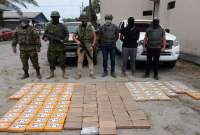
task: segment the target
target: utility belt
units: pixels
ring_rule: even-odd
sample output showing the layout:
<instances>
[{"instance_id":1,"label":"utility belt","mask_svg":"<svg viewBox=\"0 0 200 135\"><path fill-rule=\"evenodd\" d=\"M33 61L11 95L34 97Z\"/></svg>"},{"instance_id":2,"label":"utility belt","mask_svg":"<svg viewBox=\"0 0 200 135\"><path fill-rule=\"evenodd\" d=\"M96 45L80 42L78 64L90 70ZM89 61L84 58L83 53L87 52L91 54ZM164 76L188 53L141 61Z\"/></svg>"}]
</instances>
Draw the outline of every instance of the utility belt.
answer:
<instances>
[{"instance_id":1,"label":"utility belt","mask_svg":"<svg viewBox=\"0 0 200 135\"><path fill-rule=\"evenodd\" d=\"M22 45L29 45L31 43L28 41L19 41L19 44Z\"/></svg>"},{"instance_id":2,"label":"utility belt","mask_svg":"<svg viewBox=\"0 0 200 135\"><path fill-rule=\"evenodd\" d=\"M81 39L82 42L87 43L91 43L92 40L90 39Z\"/></svg>"}]
</instances>

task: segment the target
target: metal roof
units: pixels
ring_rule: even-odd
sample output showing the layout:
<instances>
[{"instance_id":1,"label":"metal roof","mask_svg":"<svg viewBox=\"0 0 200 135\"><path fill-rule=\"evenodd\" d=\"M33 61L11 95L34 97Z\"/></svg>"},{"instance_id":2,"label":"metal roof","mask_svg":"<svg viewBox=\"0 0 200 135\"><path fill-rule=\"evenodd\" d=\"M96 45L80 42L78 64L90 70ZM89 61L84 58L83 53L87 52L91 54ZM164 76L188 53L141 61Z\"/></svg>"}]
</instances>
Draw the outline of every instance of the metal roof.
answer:
<instances>
[{"instance_id":1,"label":"metal roof","mask_svg":"<svg viewBox=\"0 0 200 135\"><path fill-rule=\"evenodd\" d=\"M4 5L0 4L0 11L7 11L12 10L12 9Z\"/></svg>"},{"instance_id":2,"label":"metal roof","mask_svg":"<svg viewBox=\"0 0 200 135\"><path fill-rule=\"evenodd\" d=\"M16 12L9 11L5 11L3 14L3 18L7 19L11 19L16 18L26 17L31 19L37 17L39 15L43 13L41 12L22 12L22 15L21 15Z\"/></svg>"}]
</instances>

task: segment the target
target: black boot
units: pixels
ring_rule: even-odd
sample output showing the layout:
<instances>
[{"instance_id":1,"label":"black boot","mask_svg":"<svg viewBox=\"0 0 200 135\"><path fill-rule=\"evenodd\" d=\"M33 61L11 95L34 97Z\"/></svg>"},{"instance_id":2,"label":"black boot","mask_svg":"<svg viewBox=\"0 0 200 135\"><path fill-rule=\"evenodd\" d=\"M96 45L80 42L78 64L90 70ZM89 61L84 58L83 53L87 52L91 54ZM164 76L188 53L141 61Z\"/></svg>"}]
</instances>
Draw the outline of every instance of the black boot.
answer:
<instances>
[{"instance_id":1,"label":"black boot","mask_svg":"<svg viewBox=\"0 0 200 135\"><path fill-rule=\"evenodd\" d=\"M147 73L146 72L144 76L143 74L143 78L149 78L150 76L151 75Z\"/></svg>"},{"instance_id":2,"label":"black boot","mask_svg":"<svg viewBox=\"0 0 200 135\"><path fill-rule=\"evenodd\" d=\"M102 77L104 77L108 76L108 73L106 72L105 71L102 75Z\"/></svg>"},{"instance_id":3,"label":"black boot","mask_svg":"<svg viewBox=\"0 0 200 135\"><path fill-rule=\"evenodd\" d=\"M38 69L36 69L37 78L40 79L42 79L42 77L40 73L40 70Z\"/></svg>"},{"instance_id":4,"label":"black boot","mask_svg":"<svg viewBox=\"0 0 200 135\"><path fill-rule=\"evenodd\" d=\"M50 76L46 78L49 79L54 78L54 70L51 70L50 72Z\"/></svg>"},{"instance_id":5,"label":"black boot","mask_svg":"<svg viewBox=\"0 0 200 135\"><path fill-rule=\"evenodd\" d=\"M154 75L154 79L156 80L160 80L159 79L158 75Z\"/></svg>"},{"instance_id":6,"label":"black boot","mask_svg":"<svg viewBox=\"0 0 200 135\"><path fill-rule=\"evenodd\" d=\"M28 71L24 71L24 75L20 78L23 79L21 80L29 78L29 74Z\"/></svg>"}]
</instances>

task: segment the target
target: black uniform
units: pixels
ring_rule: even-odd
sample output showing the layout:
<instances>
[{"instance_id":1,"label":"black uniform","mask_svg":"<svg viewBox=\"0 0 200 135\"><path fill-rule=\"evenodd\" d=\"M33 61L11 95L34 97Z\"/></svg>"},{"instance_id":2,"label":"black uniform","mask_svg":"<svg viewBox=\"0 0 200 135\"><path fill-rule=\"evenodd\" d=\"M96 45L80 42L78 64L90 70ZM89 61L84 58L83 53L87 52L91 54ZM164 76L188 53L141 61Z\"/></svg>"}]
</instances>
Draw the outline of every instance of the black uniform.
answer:
<instances>
[{"instance_id":1,"label":"black uniform","mask_svg":"<svg viewBox=\"0 0 200 135\"><path fill-rule=\"evenodd\" d=\"M150 73L151 66L153 66L154 72L154 77L158 77L158 73L159 63L160 54L163 42L163 37L165 36L165 32L160 26L156 28L151 27L147 29L146 34L147 39L148 37L147 50L147 60L146 71L146 75L149 75Z\"/></svg>"}]
</instances>

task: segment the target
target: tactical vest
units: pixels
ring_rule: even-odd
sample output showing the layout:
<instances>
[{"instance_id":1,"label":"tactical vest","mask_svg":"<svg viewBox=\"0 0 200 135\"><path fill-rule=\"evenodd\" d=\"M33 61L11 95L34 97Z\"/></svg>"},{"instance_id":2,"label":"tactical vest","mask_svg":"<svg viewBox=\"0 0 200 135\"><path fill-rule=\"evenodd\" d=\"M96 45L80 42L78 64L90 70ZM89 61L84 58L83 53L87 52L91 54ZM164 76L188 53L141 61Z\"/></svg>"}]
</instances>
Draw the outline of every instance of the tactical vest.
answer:
<instances>
[{"instance_id":1,"label":"tactical vest","mask_svg":"<svg viewBox=\"0 0 200 135\"><path fill-rule=\"evenodd\" d=\"M66 29L64 25L60 23L56 25L55 25L51 23L47 26L47 30L48 32L46 33L60 38L63 39L65 38L64 30ZM52 40L50 40L50 45L61 44L59 42Z\"/></svg>"},{"instance_id":2,"label":"tactical vest","mask_svg":"<svg viewBox=\"0 0 200 135\"><path fill-rule=\"evenodd\" d=\"M33 28L31 27L26 28L28 29L18 28L17 32L18 34L18 41L20 45L33 45L34 44L33 35Z\"/></svg>"},{"instance_id":3,"label":"tactical vest","mask_svg":"<svg viewBox=\"0 0 200 135\"><path fill-rule=\"evenodd\" d=\"M151 28L147 31L148 41L149 47L152 48L161 48L163 38L164 34L163 32L164 32L162 28L160 27L156 29Z\"/></svg>"},{"instance_id":4,"label":"tactical vest","mask_svg":"<svg viewBox=\"0 0 200 135\"><path fill-rule=\"evenodd\" d=\"M56 25L55 25L51 23L47 25L46 30L46 34L50 34L51 35L59 38L64 40L67 35L66 34L66 29L67 29L64 25L60 23ZM61 43L52 39L49 39L49 45L48 50L51 51L63 51L65 50L65 46Z\"/></svg>"},{"instance_id":5,"label":"tactical vest","mask_svg":"<svg viewBox=\"0 0 200 135\"><path fill-rule=\"evenodd\" d=\"M101 42L104 43L115 43L116 41L116 37L117 39L116 34L117 27L113 24L109 25L105 25L105 23L102 27L101 32Z\"/></svg>"},{"instance_id":6,"label":"tactical vest","mask_svg":"<svg viewBox=\"0 0 200 135\"><path fill-rule=\"evenodd\" d=\"M89 43L93 42L92 41L92 37L93 39L92 35L93 31L92 25L88 24L86 28L84 28L80 25L78 30L78 34L79 38L82 42Z\"/></svg>"}]
</instances>

